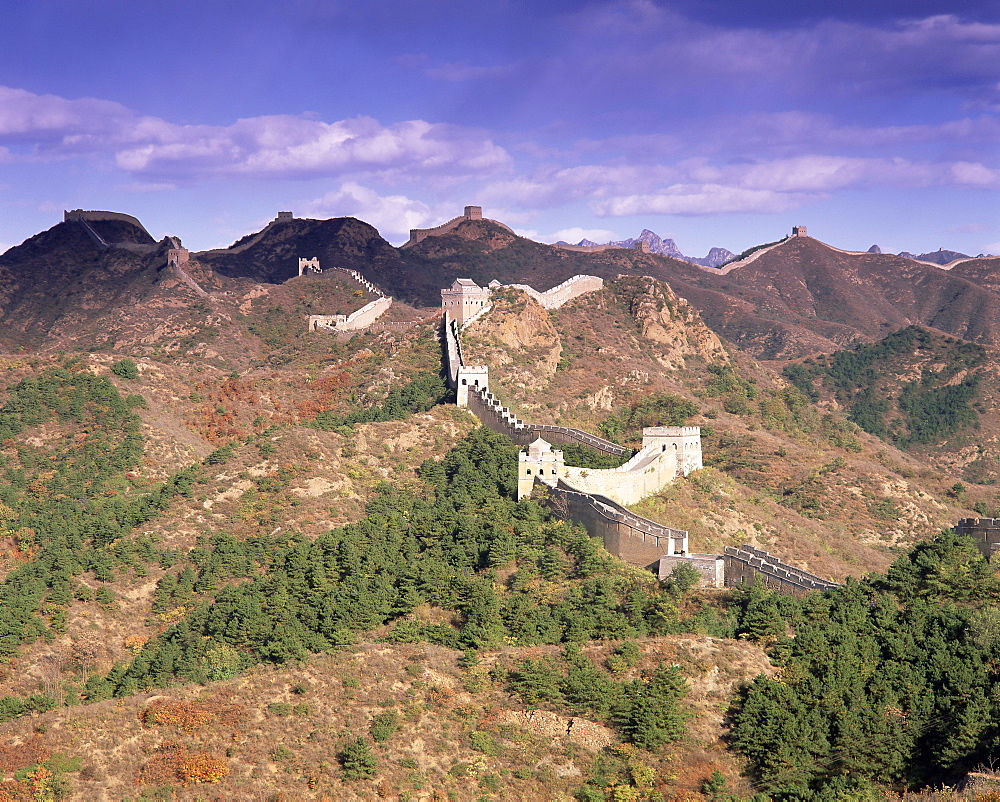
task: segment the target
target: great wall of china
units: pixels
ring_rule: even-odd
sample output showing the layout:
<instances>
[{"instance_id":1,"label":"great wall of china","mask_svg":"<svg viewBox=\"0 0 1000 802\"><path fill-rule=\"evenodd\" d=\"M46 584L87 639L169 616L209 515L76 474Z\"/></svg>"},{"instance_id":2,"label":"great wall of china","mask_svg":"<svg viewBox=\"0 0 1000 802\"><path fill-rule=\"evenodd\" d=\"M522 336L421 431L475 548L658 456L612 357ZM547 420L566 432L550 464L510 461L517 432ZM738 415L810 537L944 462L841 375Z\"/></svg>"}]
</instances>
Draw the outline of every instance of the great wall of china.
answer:
<instances>
[{"instance_id":1,"label":"great wall of china","mask_svg":"<svg viewBox=\"0 0 1000 802\"><path fill-rule=\"evenodd\" d=\"M564 465L563 452L551 449L551 444L583 445L601 452L623 456L629 452L624 447L578 429L524 423L490 392L488 365L466 365L461 344L461 323L451 315L456 311L468 323L489 311L488 295L470 279L460 279L442 293L445 375L460 407L468 408L486 427L510 437L515 444L528 447L518 455L518 499L528 496L537 482L548 486L548 502L557 517L583 525L592 536L600 537L608 551L633 564L653 570L662 580L680 563L698 570L702 586L729 587L757 580L778 592L795 595L836 587L834 583L787 564L764 551L745 545L739 548L727 547L723 555L701 554L689 552L689 534L634 514L626 506L658 491L668 483L702 466L699 427L651 427L643 430L643 448L620 467L611 469L587 469ZM603 287L571 279L563 284L583 289L571 298ZM464 289L473 303L463 304L461 295ZM531 297L543 294L532 289Z\"/></svg>"}]
</instances>

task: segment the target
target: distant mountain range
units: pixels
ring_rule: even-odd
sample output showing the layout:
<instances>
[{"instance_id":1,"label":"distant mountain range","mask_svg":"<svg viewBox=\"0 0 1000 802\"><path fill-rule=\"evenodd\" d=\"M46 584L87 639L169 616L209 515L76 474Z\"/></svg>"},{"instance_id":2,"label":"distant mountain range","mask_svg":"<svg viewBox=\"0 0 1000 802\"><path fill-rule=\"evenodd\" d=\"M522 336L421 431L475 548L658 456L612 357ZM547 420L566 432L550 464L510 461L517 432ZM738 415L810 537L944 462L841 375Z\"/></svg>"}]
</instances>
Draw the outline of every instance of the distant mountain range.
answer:
<instances>
[{"instance_id":1,"label":"distant mountain range","mask_svg":"<svg viewBox=\"0 0 1000 802\"><path fill-rule=\"evenodd\" d=\"M648 229L644 229L638 237L624 240L605 243L598 243L585 239L580 241L577 245L591 247L599 245L607 245L625 248L633 248L636 242L646 242L651 253L670 257L707 267L717 267L734 258L735 254L725 248L713 247L706 256L702 258L687 256L681 253L673 239L669 238L664 239Z\"/></svg>"},{"instance_id":2,"label":"distant mountain range","mask_svg":"<svg viewBox=\"0 0 1000 802\"><path fill-rule=\"evenodd\" d=\"M734 259L737 255L725 248L713 247L705 257L684 256L672 238L662 238L650 229L644 229L638 237L604 243L598 243L585 238L575 245L591 247L603 245L625 248L632 248L638 242L646 242L651 253L674 258L701 266L717 268ZM934 263L943 266L959 259L971 259L969 255L941 248L938 251L916 255L905 251L898 254L902 258ZM868 249L868 253L883 254L881 248L876 243ZM978 258L989 257L984 254L979 254ZM569 244L561 241L556 244Z\"/></svg>"}]
</instances>

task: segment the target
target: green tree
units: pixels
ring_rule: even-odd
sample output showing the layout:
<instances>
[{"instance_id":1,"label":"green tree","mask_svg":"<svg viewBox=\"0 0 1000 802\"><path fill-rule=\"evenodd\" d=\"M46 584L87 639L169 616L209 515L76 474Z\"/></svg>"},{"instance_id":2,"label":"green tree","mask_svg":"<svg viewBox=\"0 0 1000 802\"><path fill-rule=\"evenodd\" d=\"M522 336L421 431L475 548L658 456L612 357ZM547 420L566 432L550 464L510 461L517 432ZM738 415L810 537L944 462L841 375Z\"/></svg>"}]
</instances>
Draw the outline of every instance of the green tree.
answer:
<instances>
[{"instance_id":1,"label":"green tree","mask_svg":"<svg viewBox=\"0 0 1000 802\"><path fill-rule=\"evenodd\" d=\"M138 379L139 373L139 368L135 361L129 358L123 358L112 365L111 372L118 376L130 380Z\"/></svg>"},{"instance_id":2,"label":"green tree","mask_svg":"<svg viewBox=\"0 0 1000 802\"><path fill-rule=\"evenodd\" d=\"M366 740L359 736L346 742L337 754L337 758L342 766L344 778L348 780L369 779L377 773L378 759L372 752Z\"/></svg>"}]
</instances>

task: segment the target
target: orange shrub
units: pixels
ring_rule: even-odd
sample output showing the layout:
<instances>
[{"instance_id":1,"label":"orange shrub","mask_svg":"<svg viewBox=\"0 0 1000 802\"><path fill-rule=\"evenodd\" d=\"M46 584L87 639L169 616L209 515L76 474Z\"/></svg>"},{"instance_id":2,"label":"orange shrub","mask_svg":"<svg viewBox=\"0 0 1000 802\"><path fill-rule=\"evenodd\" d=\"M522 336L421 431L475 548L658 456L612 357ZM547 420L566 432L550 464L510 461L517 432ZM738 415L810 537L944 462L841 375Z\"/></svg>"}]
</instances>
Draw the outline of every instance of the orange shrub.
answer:
<instances>
[{"instance_id":1,"label":"orange shrub","mask_svg":"<svg viewBox=\"0 0 1000 802\"><path fill-rule=\"evenodd\" d=\"M21 769L43 762L49 758L49 752L35 738L25 743L16 745L0 747L0 774L13 773Z\"/></svg>"},{"instance_id":2,"label":"orange shrub","mask_svg":"<svg viewBox=\"0 0 1000 802\"><path fill-rule=\"evenodd\" d=\"M185 784L216 782L229 775L229 768L225 761L207 754L188 750L175 743L162 746L153 757L143 765L137 774L135 782L137 786L146 785L161 785L179 781Z\"/></svg>"},{"instance_id":3,"label":"orange shrub","mask_svg":"<svg viewBox=\"0 0 1000 802\"><path fill-rule=\"evenodd\" d=\"M204 705L197 702L175 700L167 701L155 701L140 713L139 717L143 724L150 726L175 726L186 732L191 732L215 720L215 714Z\"/></svg>"},{"instance_id":4,"label":"orange shrub","mask_svg":"<svg viewBox=\"0 0 1000 802\"><path fill-rule=\"evenodd\" d=\"M177 767L177 773L180 779L186 783L205 783L216 782L229 774L229 768L223 760L203 754L189 756L182 760Z\"/></svg>"}]
</instances>

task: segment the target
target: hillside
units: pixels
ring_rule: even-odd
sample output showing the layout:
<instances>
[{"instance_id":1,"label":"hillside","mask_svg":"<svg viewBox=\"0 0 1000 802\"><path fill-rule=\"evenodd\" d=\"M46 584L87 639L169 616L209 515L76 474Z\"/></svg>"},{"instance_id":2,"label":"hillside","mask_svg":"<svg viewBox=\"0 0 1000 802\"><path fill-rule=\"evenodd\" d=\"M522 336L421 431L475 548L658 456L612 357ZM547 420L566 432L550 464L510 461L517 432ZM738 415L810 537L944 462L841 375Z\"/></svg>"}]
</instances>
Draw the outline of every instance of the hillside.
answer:
<instances>
[{"instance_id":1,"label":"hillside","mask_svg":"<svg viewBox=\"0 0 1000 802\"><path fill-rule=\"evenodd\" d=\"M331 220L296 219L271 225L228 248L196 255L201 262L220 276L276 284L296 275L298 256L318 256L322 265L356 269L392 296L417 306L437 307L440 289L460 277L472 278L483 287L495 278L502 283L527 283L543 291L581 272L612 279L621 274L652 276L668 283L700 311L711 329L755 358L775 360L806 356L874 340L914 323L986 345L1000 344L994 276L999 258L972 259L947 270L891 254L842 252L810 237L790 237L743 266L719 271L658 254L619 249L591 253L572 251L527 240L488 220L464 220L446 235L432 236L402 250L391 247L371 226L350 217Z\"/></svg>"},{"instance_id":2,"label":"hillside","mask_svg":"<svg viewBox=\"0 0 1000 802\"><path fill-rule=\"evenodd\" d=\"M758 673L770 674L749 597L666 582L612 557L582 531L557 520L539 499L513 501L516 450L449 403L443 387L437 311L394 303L387 317L400 325L341 335L305 330L308 314L347 313L371 298L342 272L287 277L299 254L346 260L385 289L429 306L452 277L525 282L544 289L582 271L606 276L606 287L550 312L513 289L495 295L493 310L463 333L468 360L489 364L492 390L526 421L577 426L634 447L644 425L701 425L706 467L636 506L643 515L690 531L692 550L715 553L727 545L754 543L807 570L838 580L887 568L906 548L995 501L991 445L973 456L959 441L974 434L968 419L941 441L887 443L847 420L855 399L824 383L836 356L814 361L798 388L718 335L727 326L746 325L748 349L772 336L719 310L702 312L688 293L774 292L757 321L786 317L784 348L878 339L892 305L872 307L882 318L819 335L789 310L812 304L830 318L855 295L852 258L800 237L723 276L635 250L580 254L529 242L485 220L397 252L364 223L348 220L282 222L220 254L197 254L182 275L165 267L165 252L142 257L120 247L99 251L63 223L2 257L9 319L21 328L1 341L0 499L0 795L29 798L61 787L81 799L134 793L147 798L360 798L452 794L457 798L641 798L657 792L693 798L716 769L738 794L753 790L720 740L731 695ZM994 434L992 350L927 332L900 360L875 362L880 392L899 398L905 383L934 373L934 391L978 379L971 405L984 442ZM940 304L948 288L989 295L969 280L938 270ZM373 778L348 747L359 736L378 762ZM41 266L58 308L51 311L30 279ZM886 431L913 435L895 411L884 418ZM865 292L879 286L875 262L867 267Z\"/></svg>"},{"instance_id":3,"label":"hillside","mask_svg":"<svg viewBox=\"0 0 1000 802\"><path fill-rule=\"evenodd\" d=\"M869 432L928 461L932 460L960 472L964 480L984 485L996 483L998 475L997 365L985 348L911 325L875 343L787 365L783 373L803 392L821 403L843 409L850 419Z\"/></svg>"},{"instance_id":4,"label":"hillside","mask_svg":"<svg viewBox=\"0 0 1000 802\"><path fill-rule=\"evenodd\" d=\"M912 457L859 430L840 413L816 407L806 396L751 360L723 346L690 305L656 280L624 278L610 283L602 292L583 296L550 313L517 292L501 300L493 312L467 329L466 358L491 366L491 390L526 421L574 426L606 434L623 431L636 439L640 426L685 422L655 418L681 407L676 399L692 406L686 422L702 426L706 469L696 480L671 486L639 506L641 514L691 532L693 551L709 552L746 542L782 555L806 570L836 579L886 567L900 545L933 535L961 514L947 491L960 476ZM988 498L986 488L972 488L959 504L970 504ZM663 398L660 414L650 399Z\"/></svg>"}]
</instances>

